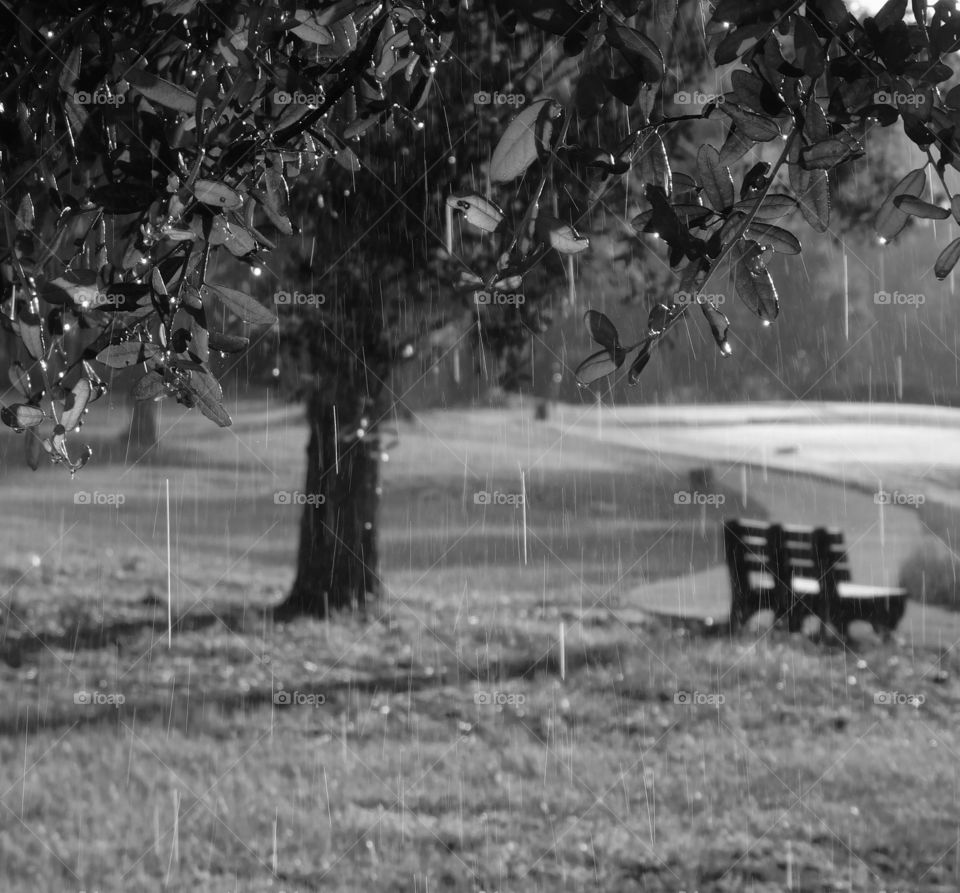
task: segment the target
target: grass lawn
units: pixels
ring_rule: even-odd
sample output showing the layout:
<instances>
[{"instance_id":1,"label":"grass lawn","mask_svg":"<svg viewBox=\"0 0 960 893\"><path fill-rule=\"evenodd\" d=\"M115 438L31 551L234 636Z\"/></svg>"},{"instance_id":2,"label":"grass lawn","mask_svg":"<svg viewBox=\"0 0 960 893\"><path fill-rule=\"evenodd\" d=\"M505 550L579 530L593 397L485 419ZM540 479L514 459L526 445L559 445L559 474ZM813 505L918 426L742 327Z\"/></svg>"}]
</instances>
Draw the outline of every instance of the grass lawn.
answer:
<instances>
[{"instance_id":1,"label":"grass lawn","mask_svg":"<svg viewBox=\"0 0 960 893\"><path fill-rule=\"evenodd\" d=\"M298 488L305 431L297 411L242 404L233 432L219 433L193 417L177 423L168 455L132 467L101 461L72 481L54 469L31 475L16 464L12 436L1 437L4 543L0 637L0 891L626 890L956 890L960 884L958 800L960 660L954 650L865 643L857 650L781 634L706 635L647 616L622 596L627 584L708 567L719 559L718 510L678 505L672 496L687 483L648 458L488 416L469 431L455 414L404 427L384 472L384 567L389 587L376 619L274 625L267 611L290 583L298 511L273 502L273 492ZM167 640L164 485L171 480L174 608L180 620ZM522 513L510 505L478 505L476 491L517 492L522 466L528 498L526 564ZM120 508L73 504L78 489L124 494ZM764 511L731 493L724 513ZM74 703L77 691L109 703ZM564 628L563 679L558 639Z\"/></svg>"}]
</instances>

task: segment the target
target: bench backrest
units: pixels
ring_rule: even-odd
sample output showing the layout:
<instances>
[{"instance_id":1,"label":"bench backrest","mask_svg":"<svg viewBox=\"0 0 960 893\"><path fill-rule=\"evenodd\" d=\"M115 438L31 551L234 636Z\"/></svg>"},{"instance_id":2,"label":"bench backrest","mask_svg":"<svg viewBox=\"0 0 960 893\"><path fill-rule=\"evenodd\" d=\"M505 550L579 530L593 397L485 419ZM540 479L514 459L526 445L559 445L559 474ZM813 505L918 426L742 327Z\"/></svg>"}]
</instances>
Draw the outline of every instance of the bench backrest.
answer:
<instances>
[{"instance_id":1,"label":"bench backrest","mask_svg":"<svg viewBox=\"0 0 960 893\"><path fill-rule=\"evenodd\" d=\"M778 575L777 555L770 538L770 525L765 522L746 519L729 519L724 521L724 544L727 563L734 584L744 589L749 588L749 572L757 572L767 574L776 579Z\"/></svg>"},{"instance_id":2,"label":"bench backrest","mask_svg":"<svg viewBox=\"0 0 960 893\"><path fill-rule=\"evenodd\" d=\"M851 577L842 531L831 528L816 528L800 525L772 525L765 522L747 519L731 519L724 522L724 539L727 562L732 576L741 586L748 586L748 574L752 571L764 573L772 577L777 588L790 586L794 578L811 579L834 591L837 583L849 581Z\"/></svg>"}]
</instances>

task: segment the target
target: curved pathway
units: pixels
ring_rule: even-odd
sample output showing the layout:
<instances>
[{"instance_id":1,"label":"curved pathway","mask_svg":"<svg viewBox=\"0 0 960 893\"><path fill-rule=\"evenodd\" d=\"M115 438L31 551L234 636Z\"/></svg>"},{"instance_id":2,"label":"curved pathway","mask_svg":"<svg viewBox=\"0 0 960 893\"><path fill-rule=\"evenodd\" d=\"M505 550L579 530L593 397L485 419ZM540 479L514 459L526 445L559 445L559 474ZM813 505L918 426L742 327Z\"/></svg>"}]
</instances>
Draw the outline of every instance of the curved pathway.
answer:
<instances>
[{"instance_id":1,"label":"curved pathway","mask_svg":"<svg viewBox=\"0 0 960 893\"><path fill-rule=\"evenodd\" d=\"M933 534L913 507L878 503L877 490L898 491L905 499L922 492L922 471L935 468L939 477L960 475L960 411L901 407L849 407L835 404L792 407L766 404L755 406L695 407L632 407L583 412L569 406L556 414L554 424L565 433L596 438L656 454L667 467L673 457L702 460L728 489L742 487L769 510L770 518L790 523L837 526L844 531L854 581L896 586L901 563ZM629 593L639 607L662 612L722 618L729 614L730 586L725 566L636 588ZM912 601L899 630L911 641L950 644L960 639L960 615Z\"/></svg>"}]
</instances>

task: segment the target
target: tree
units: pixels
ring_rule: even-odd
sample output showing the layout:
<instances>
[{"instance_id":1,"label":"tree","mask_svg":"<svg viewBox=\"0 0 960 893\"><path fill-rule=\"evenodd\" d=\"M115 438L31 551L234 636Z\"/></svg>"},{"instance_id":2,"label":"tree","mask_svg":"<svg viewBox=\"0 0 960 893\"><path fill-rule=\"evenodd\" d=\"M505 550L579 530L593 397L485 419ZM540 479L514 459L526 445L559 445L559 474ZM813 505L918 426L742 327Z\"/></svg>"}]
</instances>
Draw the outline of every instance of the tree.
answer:
<instances>
[{"instance_id":1,"label":"tree","mask_svg":"<svg viewBox=\"0 0 960 893\"><path fill-rule=\"evenodd\" d=\"M777 318L778 298L767 264L773 251L799 253L799 239L778 222L797 210L819 232L830 226L830 171L866 154L869 130L898 123L925 152L952 204L948 210L921 200L926 170L908 173L877 212L876 227L890 241L912 216L960 216L945 173L956 161L960 90L940 91L954 71L942 60L959 47L960 15L947 0L913 2L914 22L905 23L906 0L890 0L876 16L857 22L840 0L719 0L706 31L714 65L730 89L695 109L670 113L664 57L681 17L673 0L600 3L535 0L489 4L311 2L270 5L164 0L137 8L101 0L81 9L70 2L30 3L0 13L7 36L0 76L0 192L4 197L2 320L22 347L10 377L21 397L2 411L3 421L26 434L28 461L35 467L44 454L76 471L91 455L71 444L86 405L105 389L97 368L144 367L132 393L139 399L171 397L229 425L209 354L245 349L246 337L212 330L209 322L218 307L253 325L273 324L275 313L248 292L210 278L216 253L261 270L276 240L293 234L298 214L289 187L308 176L325 202L321 227L344 237L361 206L341 193L378 189L361 171L385 161L402 169L394 180L423 185L417 226L396 243L379 275L390 277L391 301L369 287L369 270L344 268L304 344L313 435L308 453L308 491L331 497L305 511L298 580L287 609L314 612L365 600L376 588L376 431L390 365L407 356L451 344L467 329L510 377L523 371L532 344L549 323L549 294L590 244L577 230L604 230L626 247L652 236L679 285L649 312L642 341L624 347L611 320L594 310L585 319L600 349L577 370L585 384L627 367L635 381L678 321L698 305L722 353L729 353L728 320L709 297L710 282L731 271L738 293L766 324ZM530 59L534 93L508 124L495 115L464 132L472 79L457 57L482 58L497 95L509 95L519 59ZM674 171L662 134L679 125L714 128L721 119L727 132L720 146L700 145L693 174ZM439 175L417 134L441 132L448 120L467 163ZM772 159L753 164L734 182L729 166L762 143L780 147ZM945 248L935 266L942 279L960 257L960 239ZM627 208L633 227L619 226L611 207ZM485 294L531 298L485 303ZM339 545L331 556L322 549L327 534ZM405 262L388 270L400 246ZM467 223L457 240L453 220Z\"/></svg>"}]
</instances>

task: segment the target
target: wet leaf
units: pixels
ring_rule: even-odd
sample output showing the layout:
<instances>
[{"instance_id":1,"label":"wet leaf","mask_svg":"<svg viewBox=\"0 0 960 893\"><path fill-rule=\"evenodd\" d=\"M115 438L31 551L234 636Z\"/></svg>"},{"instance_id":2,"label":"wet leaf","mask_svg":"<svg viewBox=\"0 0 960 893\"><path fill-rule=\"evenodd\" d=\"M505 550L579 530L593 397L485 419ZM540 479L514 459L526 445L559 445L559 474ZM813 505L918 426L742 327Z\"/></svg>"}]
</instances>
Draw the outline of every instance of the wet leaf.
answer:
<instances>
[{"instance_id":1,"label":"wet leaf","mask_svg":"<svg viewBox=\"0 0 960 893\"><path fill-rule=\"evenodd\" d=\"M68 433L77 427L94 391L90 381L85 378L80 378L71 389L67 397L60 423Z\"/></svg>"},{"instance_id":2,"label":"wet leaf","mask_svg":"<svg viewBox=\"0 0 960 893\"><path fill-rule=\"evenodd\" d=\"M139 68L134 67L127 70L124 76L131 86L153 103L190 115L194 114L197 100L195 94L182 87Z\"/></svg>"},{"instance_id":3,"label":"wet leaf","mask_svg":"<svg viewBox=\"0 0 960 893\"><path fill-rule=\"evenodd\" d=\"M0 409L0 420L9 427L21 432L25 429L35 427L43 422L45 415L41 408L30 404L15 404Z\"/></svg>"},{"instance_id":4,"label":"wet leaf","mask_svg":"<svg viewBox=\"0 0 960 893\"><path fill-rule=\"evenodd\" d=\"M534 102L525 108L508 124L493 153L490 164L490 180L495 183L508 183L521 176L537 160L544 148L551 145L554 119L561 109L553 100L543 99Z\"/></svg>"},{"instance_id":5,"label":"wet leaf","mask_svg":"<svg viewBox=\"0 0 960 893\"><path fill-rule=\"evenodd\" d=\"M960 237L950 243L941 253L937 258L934 269L935 273L937 279L942 280L949 276L960 257Z\"/></svg>"},{"instance_id":6,"label":"wet leaf","mask_svg":"<svg viewBox=\"0 0 960 893\"><path fill-rule=\"evenodd\" d=\"M801 253L802 247L800 241L789 231L771 224L752 223L746 230L744 234L747 238L752 239L762 245L771 245L777 252L795 255Z\"/></svg>"},{"instance_id":7,"label":"wet leaf","mask_svg":"<svg viewBox=\"0 0 960 893\"><path fill-rule=\"evenodd\" d=\"M222 333L210 332L208 336L208 345L209 349L225 353L233 353L241 351L249 345L249 338L241 336L233 335Z\"/></svg>"},{"instance_id":8,"label":"wet leaf","mask_svg":"<svg viewBox=\"0 0 960 893\"><path fill-rule=\"evenodd\" d=\"M771 21L775 19L778 12L786 9L790 4L790 0L720 0L715 7L712 19L716 22L727 22L737 25L748 24L762 19Z\"/></svg>"},{"instance_id":9,"label":"wet leaf","mask_svg":"<svg viewBox=\"0 0 960 893\"><path fill-rule=\"evenodd\" d=\"M552 218L542 218L542 225L547 229L550 246L561 254L572 255L580 253L589 247L589 240L579 235L572 225Z\"/></svg>"},{"instance_id":10,"label":"wet leaf","mask_svg":"<svg viewBox=\"0 0 960 893\"><path fill-rule=\"evenodd\" d=\"M242 321L257 325L269 325L275 323L277 318L274 313L252 296L240 291L219 285L214 286L208 283L204 287L218 298Z\"/></svg>"},{"instance_id":11,"label":"wet leaf","mask_svg":"<svg viewBox=\"0 0 960 893\"><path fill-rule=\"evenodd\" d=\"M149 343L137 341L129 341L121 343L109 345L100 351L96 356L97 361L111 368L124 368L145 362L158 356L160 351L156 345Z\"/></svg>"},{"instance_id":12,"label":"wet leaf","mask_svg":"<svg viewBox=\"0 0 960 893\"><path fill-rule=\"evenodd\" d=\"M780 193L768 193L764 198L754 218L761 221L778 219L788 214L796 208L797 202L792 196ZM752 198L740 201L734 206L736 210L749 213L756 200Z\"/></svg>"},{"instance_id":13,"label":"wet leaf","mask_svg":"<svg viewBox=\"0 0 960 893\"><path fill-rule=\"evenodd\" d=\"M614 21L609 21L606 32L607 43L620 51L626 60L644 83L653 84L662 80L664 72L664 61L661 51L654 41L636 29Z\"/></svg>"},{"instance_id":14,"label":"wet leaf","mask_svg":"<svg viewBox=\"0 0 960 893\"><path fill-rule=\"evenodd\" d=\"M909 214L896 206L895 201L899 196L907 196L920 197L926 185L926 176L925 169L919 168L909 173L896 185L879 210L873 224L880 238L888 242L897 236L908 222Z\"/></svg>"},{"instance_id":15,"label":"wet leaf","mask_svg":"<svg viewBox=\"0 0 960 893\"><path fill-rule=\"evenodd\" d=\"M9 379L13 387L24 397L29 399L31 395L31 384L28 372L21 362L16 361L11 364L8 370Z\"/></svg>"},{"instance_id":16,"label":"wet leaf","mask_svg":"<svg viewBox=\"0 0 960 893\"><path fill-rule=\"evenodd\" d=\"M36 471L39 467L42 456L42 442L40 438L33 433L25 439L25 451L26 463L31 470Z\"/></svg>"},{"instance_id":17,"label":"wet leaf","mask_svg":"<svg viewBox=\"0 0 960 893\"><path fill-rule=\"evenodd\" d=\"M580 386L585 386L614 372L622 365L623 357L619 356L619 363L607 350L602 350L593 354L580 363L575 372L575 378Z\"/></svg>"},{"instance_id":18,"label":"wet leaf","mask_svg":"<svg viewBox=\"0 0 960 893\"><path fill-rule=\"evenodd\" d=\"M220 427L231 427L232 421L222 404L223 395L221 386L214 376L206 371L195 371L191 373L190 385L198 400L197 404L202 414L216 423Z\"/></svg>"},{"instance_id":19,"label":"wet leaf","mask_svg":"<svg viewBox=\"0 0 960 893\"><path fill-rule=\"evenodd\" d=\"M473 194L461 196L449 196L446 203L455 210L462 212L467 222L486 232L494 232L503 220L503 213L497 205L482 196Z\"/></svg>"},{"instance_id":20,"label":"wet leaf","mask_svg":"<svg viewBox=\"0 0 960 893\"><path fill-rule=\"evenodd\" d=\"M243 198L237 191L222 183L205 179L198 179L194 184L193 191L197 200L207 205L222 208L226 210L236 210L243 206Z\"/></svg>"},{"instance_id":21,"label":"wet leaf","mask_svg":"<svg viewBox=\"0 0 960 893\"><path fill-rule=\"evenodd\" d=\"M750 139L761 142L767 142L780 136L780 128L776 121L770 118L739 107L731 103L719 106L722 111L732 119L742 134Z\"/></svg>"},{"instance_id":22,"label":"wet leaf","mask_svg":"<svg viewBox=\"0 0 960 893\"><path fill-rule=\"evenodd\" d=\"M131 389L131 394L137 401L151 400L164 396L167 392L163 376L159 373L155 371L150 371L138 380Z\"/></svg>"},{"instance_id":23,"label":"wet leaf","mask_svg":"<svg viewBox=\"0 0 960 893\"><path fill-rule=\"evenodd\" d=\"M645 368L648 364L651 358L654 339L647 339L640 348L630 366L628 374L628 380L630 384L636 384Z\"/></svg>"},{"instance_id":24,"label":"wet leaf","mask_svg":"<svg viewBox=\"0 0 960 893\"><path fill-rule=\"evenodd\" d=\"M774 321L779 314L779 305L777 293L771 276L766 268L760 261L761 248L755 241L749 241L744 244L734 268L734 276L737 293L748 307L767 323Z\"/></svg>"},{"instance_id":25,"label":"wet leaf","mask_svg":"<svg viewBox=\"0 0 960 893\"><path fill-rule=\"evenodd\" d=\"M708 301L701 304L701 309L711 329L711 333L723 356L729 356L733 353L727 339L729 328L729 320L713 303Z\"/></svg>"},{"instance_id":26,"label":"wet leaf","mask_svg":"<svg viewBox=\"0 0 960 893\"><path fill-rule=\"evenodd\" d=\"M585 312L584 318L591 336L594 340L608 351L612 356L620 347L618 331L610 319L602 312L591 309Z\"/></svg>"},{"instance_id":27,"label":"wet leaf","mask_svg":"<svg viewBox=\"0 0 960 893\"><path fill-rule=\"evenodd\" d=\"M713 208L718 211L722 211L733 205L735 197L733 181L729 169L720 163L720 154L714 147L705 143L700 149L697 156L697 168L700 181Z\"/></svg>"},{"instance_id":28,"label":"wet leaf","mask_svg":"<svg viewBox=\"0 0 960 893\"><path fill-rule=\"evenodd\" d=\"M894 205L900 210L910 215L928 219L947 219L950 215L950 210L930 203L910 195L899 195L894 198Z\"/></svg>"}]
</instances>

